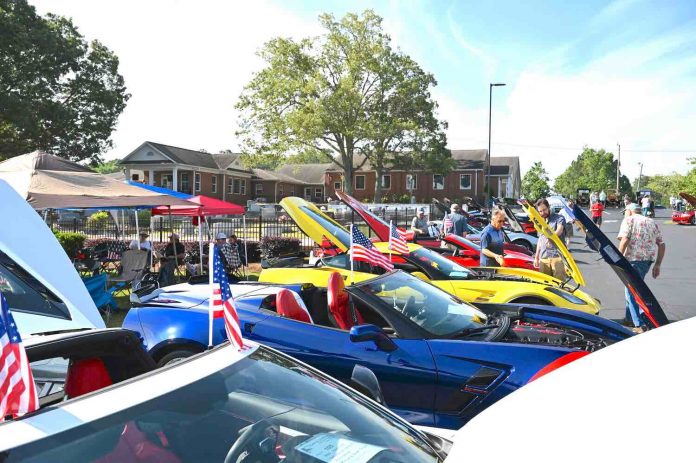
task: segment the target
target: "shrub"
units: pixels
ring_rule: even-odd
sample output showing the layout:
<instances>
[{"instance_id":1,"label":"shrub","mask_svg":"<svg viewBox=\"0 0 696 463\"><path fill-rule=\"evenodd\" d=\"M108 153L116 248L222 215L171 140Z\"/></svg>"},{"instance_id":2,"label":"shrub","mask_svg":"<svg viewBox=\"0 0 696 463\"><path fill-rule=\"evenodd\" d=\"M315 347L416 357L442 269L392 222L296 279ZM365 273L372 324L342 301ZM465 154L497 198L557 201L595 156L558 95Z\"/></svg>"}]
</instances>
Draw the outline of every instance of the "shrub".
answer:
<instances>
[{"instance_id":1,"label":"shrub","mask_svg":"<svg viewBox=\"0 0 696 463\"><path fill-rule=\"evenodd\" d=\"M406 193L398 197L398 203L406 204L410 203L411 197L412 196Z\"/></svg>"},{"instance_id":2,"label":"shrub","mask_svg":"<svg viewBox=\"0 0 696 463\"><path fill-rule=\"evenodd\" d=\"M86 225L89 227L98 227L103 226L109 223L110 218L110 214L105 211L100 211L93 214L89 217L87 219Z\"/></svg>"},{"instance_id":3,"label":"shrub","mask_svg":"<svg viewBox=\"0 0 696 463\"><path fill-rule=\"evenodd\" d=\"M83 248L86 237L85 235L80 233L68 232L54 231L54 234L69 258L74 258L80 249Z\"/></svg>"},{"instance_id":4,"label":"shrub","mask_svg":"<svg viewBox=\"0 0 696 463\"><path fill-rule=\"evenodd\" d=\"M262 238L258 245L258 250L259 248L261 258L267 259L284 255L298 253L300 250L300 239L295 238L272 236L267 236Z\"/></svg>"}]
</instances>

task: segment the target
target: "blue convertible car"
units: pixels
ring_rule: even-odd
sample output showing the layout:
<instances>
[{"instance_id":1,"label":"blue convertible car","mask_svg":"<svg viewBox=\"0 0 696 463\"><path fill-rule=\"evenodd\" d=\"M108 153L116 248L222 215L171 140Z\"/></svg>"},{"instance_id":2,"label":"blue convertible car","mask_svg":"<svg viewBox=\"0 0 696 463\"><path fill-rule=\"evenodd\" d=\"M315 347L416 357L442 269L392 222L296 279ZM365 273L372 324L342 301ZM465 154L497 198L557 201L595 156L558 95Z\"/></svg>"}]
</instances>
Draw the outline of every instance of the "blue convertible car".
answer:
<instances>
[{"instance_id":1,"label":"blue convertible car","mask_svg":"<svg viewBox=\"0 0 696 463\"><path fill-rule=\"evenodd\" d=\"M235 297L244 336L287 353L348 383L356 365L370 369L376 375L383 402L413 424L458 429L473 416L501 398L539 376L579 357L632 335L630 331L614 322L579 312L552 307L504 304L472 306L419 279L401 271L394 271L347 287L338 273L331 274L326 288L304 285L232 284L231 288ZM147 349L161 366L205 349L208 343L208 284L197 284L188 283L134 295L134 305L124 321L124 327L141 333ZM223 320L215 319L213 344L225 341Z\"/></svg>"}]
</instances>

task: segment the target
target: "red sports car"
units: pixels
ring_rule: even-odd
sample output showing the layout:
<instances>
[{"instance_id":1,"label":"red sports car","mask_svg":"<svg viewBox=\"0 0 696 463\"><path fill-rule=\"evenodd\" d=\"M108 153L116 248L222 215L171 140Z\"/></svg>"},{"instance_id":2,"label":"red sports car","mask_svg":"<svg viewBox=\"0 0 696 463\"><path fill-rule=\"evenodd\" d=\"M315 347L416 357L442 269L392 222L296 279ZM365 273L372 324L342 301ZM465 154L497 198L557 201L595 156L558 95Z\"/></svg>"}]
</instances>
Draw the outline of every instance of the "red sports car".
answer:
<instances>
[{"instance_id":1,"label":"red sports car","mask_svg":"<svg viewBox=\"0 0 696 463\"><path fill-rule=\"evenodd\" d=\"M457 249L450 256L445 249L444 253L448 254L448 258L466 267L476 267L480 266L480 259L481 247L477 244L465 238L453 234L449 234L444 237L444 241L449 245ZM523 268L533 270L538 270L533 266L534 257L525 253L514 251L504 250L504 267Z\"/></svg>"},{"instance_id":2,"label":"red sports car","mask_svg":"<svg viewBox=\"0 0 696 463\"><path fill-rule=\"evenodd\" d=\"M672 221L679 224L688 224L692 225L696 224L696 210L693 209L696 208L696 197L684 192L680 192L680 196L691 205L691 210L682 211L678 211L674 210L672 213Z\"/></svg>"}]
</instances>

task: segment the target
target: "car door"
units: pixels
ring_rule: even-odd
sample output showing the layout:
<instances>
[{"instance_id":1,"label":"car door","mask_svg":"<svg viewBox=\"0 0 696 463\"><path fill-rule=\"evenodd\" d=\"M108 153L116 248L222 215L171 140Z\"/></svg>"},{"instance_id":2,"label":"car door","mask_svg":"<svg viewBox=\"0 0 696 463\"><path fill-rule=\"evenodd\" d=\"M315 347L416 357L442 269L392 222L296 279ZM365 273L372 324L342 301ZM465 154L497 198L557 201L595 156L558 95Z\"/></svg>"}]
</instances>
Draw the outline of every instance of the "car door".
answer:
<instances>
[{"instance_id":1,"label":"car door","mask_svg":"<svg viewBox=\"0 0 696 463\"><path fill-rule=\"evenodd\" d=\"M252 326L245 325L245 336L258 342L277 349L313 366L350 385L352 373L355 365L362 365L373 371L378 378L387 406L412 423L430 426L434 424L433 409L435 397L436 377L434 361L429 348L424 340L411 340L392 338L398 349L391 352L380 350L374 342L351 342L348 331L301 322L279 316L274 314Z\"/></svg>"}]
</instances>

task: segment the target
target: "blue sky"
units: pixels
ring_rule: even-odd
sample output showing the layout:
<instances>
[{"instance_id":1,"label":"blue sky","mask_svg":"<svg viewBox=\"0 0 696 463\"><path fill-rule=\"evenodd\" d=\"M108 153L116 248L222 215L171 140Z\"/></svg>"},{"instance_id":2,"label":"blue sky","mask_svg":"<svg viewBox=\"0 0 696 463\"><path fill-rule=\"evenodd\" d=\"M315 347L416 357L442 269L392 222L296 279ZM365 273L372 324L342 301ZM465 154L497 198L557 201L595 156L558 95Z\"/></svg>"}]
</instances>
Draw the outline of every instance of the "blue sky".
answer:
<instances>
[{"instance_id":1,"label":"blue sky","mask_svg":"<svg viewBox=\"0 0 696 463\"><path fill-rule=\"evenodd\" d=\"M146 140L211 151L236 147L234 103L244 84L262 64L253 53L266 41L278 34L297 38L320 33L316 18L323 11L338 16L371 8L384 18L384 26L396 45L435 75L438 85L433 93L440 105L440 115L449 122L448 141L453 149L486 148L488 133L488 82L505 82L508 86L494 89L492 155L520 155L523 169L540 159L554 177L561 172L585 145L615 151L617 142L621 143L625 171L631 178L638 175L638 162L645 163L644 174L686 170L686 156L696 156L696 1L646 1L636 0L555 2L527 1L482 2L478 1L257 1L252 3L208 1L148 1L30 0L42 14L49 11L72 17L83 35L101 40L120 56L122 73L133 96L114 134L115 149L106 157L122 157Z\"/></svg>"}]
</instances>

